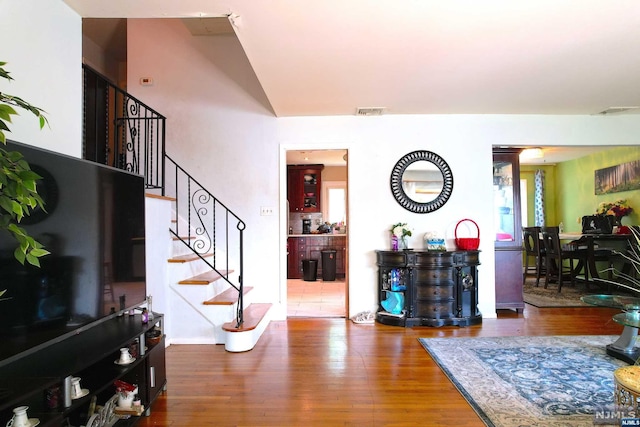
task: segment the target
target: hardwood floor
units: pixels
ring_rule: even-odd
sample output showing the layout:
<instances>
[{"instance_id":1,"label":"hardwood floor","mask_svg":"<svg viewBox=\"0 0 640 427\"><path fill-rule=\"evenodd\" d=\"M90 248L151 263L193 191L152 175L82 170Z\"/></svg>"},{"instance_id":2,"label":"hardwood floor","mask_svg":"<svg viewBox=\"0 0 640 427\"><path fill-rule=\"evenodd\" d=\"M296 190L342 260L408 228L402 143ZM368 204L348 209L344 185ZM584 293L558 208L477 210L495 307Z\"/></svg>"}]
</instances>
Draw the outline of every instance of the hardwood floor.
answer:
<instances>
[{"instance_id":1,"label":"hardwood floor","mask_svg":"<svg viewBox=\"0 0 640 427\"><path fill-rule=\"evenodd\" d=\"M480 426L485 425L417 341L418 337L444 337L620 334L622 327L610 319L617 310L603 308L539 309L527 305L524 314L501 310L498 319L485 319L481 325L464 328L454 327L432 328L404 328L375 324L356 325L347 319L315 319L299 318L272 322L254 349L245 353L227 353L221 345L178 345L167 348L168 383L166 392L155 403L150 417L142 418L138 425L145 426L450 426Z\"/></svg>"}]
</instances>

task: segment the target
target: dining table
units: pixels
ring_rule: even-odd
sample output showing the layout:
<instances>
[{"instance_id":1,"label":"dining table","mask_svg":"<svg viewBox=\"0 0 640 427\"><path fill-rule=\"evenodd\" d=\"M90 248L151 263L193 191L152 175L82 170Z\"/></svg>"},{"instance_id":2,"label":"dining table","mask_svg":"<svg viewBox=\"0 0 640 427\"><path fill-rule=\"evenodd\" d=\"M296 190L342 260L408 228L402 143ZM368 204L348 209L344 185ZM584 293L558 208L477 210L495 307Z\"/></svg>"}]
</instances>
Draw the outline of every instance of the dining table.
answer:
<instances>
[{"instance_id":1,"label":"dining table","mask_svg":"<svg viewBox=\"0 0 640 427\"><path fill-rule=\"evenodd\" d=\"M574 269L574 274L584 271L584 281L589 282L596 280L601 279L601 274L607 269L607 279L611 280L613 271L609 268L616 268L622 271L626 268L619 253L626 253L634 234L603 234L571 232L559 233L559 237L563 245L563 250L570 251L583 251L585 257L580 257ZM598 262L606 262L607 266L598 268Z\"/></svg>"}]
</instances>

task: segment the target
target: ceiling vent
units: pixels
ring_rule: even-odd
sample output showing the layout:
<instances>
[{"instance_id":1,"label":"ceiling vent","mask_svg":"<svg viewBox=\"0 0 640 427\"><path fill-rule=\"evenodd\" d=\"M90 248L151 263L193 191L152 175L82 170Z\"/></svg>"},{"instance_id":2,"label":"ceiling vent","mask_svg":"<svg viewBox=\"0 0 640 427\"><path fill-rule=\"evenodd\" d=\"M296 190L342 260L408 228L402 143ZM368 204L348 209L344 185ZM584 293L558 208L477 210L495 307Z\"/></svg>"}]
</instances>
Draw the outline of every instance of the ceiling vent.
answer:
<instances>
[{"instance_id":1,"label":"ceiling vent","mask_svg":"<svg viewBox=\"0 0 640 427\"><path fill-rule=\"evenodd\" d=\"M381 116L385 108L381 107L366 107L368 108L359 107L356 111L356 115L359 116Z\"/></svg>"},{"instance_id":2,"label":"ceiling vent","mask_svg":"<svg viewBox=\"0 0 640 427\"><path fill-rule=\"evenodd\" d=\"M623 107L610 107L605 110L598 113L600 115L621 114L619 113L629 112L640 109L640 107L638 106L625 106Z\"/></svg>"}]
</instances>

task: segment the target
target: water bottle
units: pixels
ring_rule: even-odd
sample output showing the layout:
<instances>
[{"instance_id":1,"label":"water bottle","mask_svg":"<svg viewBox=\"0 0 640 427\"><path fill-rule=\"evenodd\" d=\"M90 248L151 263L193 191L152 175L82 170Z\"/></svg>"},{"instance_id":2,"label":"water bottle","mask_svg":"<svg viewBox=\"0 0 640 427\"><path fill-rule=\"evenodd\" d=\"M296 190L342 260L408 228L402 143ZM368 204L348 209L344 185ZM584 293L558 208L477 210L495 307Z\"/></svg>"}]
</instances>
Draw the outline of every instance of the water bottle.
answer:
<instances>
[{"instance_id":1,"label":"water bottle","mask_svg":"<svg viewBox=\"0 0 640 427\"><path fill-rule=\"evenodd\" d=\"M400 271L397 269L393 269L390 271L391 287L391 291L402 291L406 289L406 286L400 284Z\"/></svg>"},{"instance_id":2,"label":"water bottle","mask_svg":"<svg viewBox=\"0 0 640 427\"><path fill-rule=\"evenodd\" d=\"M399 285L399 275L397 269L392 269L390 272L391 290L396 292Z\"/></svg>"}]
</instances>

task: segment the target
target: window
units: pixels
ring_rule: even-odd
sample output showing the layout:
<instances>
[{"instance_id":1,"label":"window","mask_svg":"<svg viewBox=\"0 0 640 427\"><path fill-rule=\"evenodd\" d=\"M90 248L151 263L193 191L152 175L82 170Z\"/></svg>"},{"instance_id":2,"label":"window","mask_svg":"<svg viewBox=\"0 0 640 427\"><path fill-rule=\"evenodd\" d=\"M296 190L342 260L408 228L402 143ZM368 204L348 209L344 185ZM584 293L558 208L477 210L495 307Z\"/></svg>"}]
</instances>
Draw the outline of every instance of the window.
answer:
<instances>
[{"instance_id":1,"label":"window","mask_svg":"<svg viewBox=\"0 0 640 427\"><path fill-rule=\"evenodd\" d=\"M347 216L346 213L346 181L329 181L327 182L322 182L323 192L322 207L323 221L331 223L346 223Z\"/></svg>"}]
</instances>

